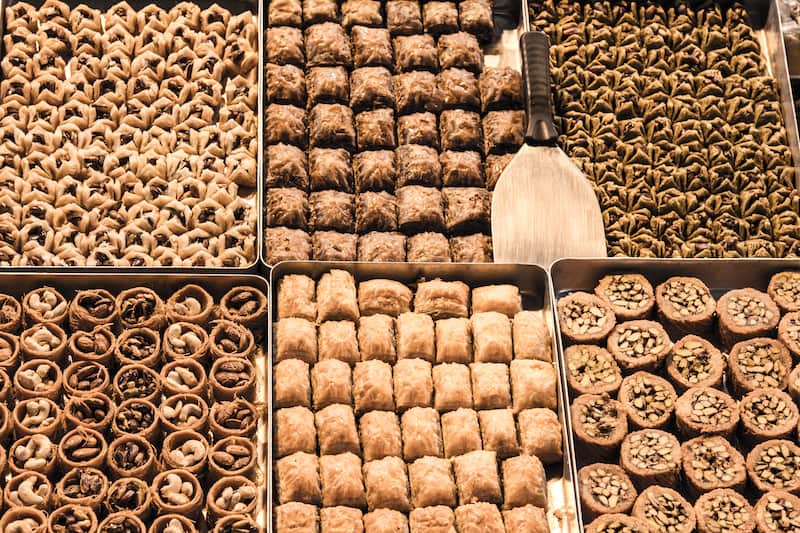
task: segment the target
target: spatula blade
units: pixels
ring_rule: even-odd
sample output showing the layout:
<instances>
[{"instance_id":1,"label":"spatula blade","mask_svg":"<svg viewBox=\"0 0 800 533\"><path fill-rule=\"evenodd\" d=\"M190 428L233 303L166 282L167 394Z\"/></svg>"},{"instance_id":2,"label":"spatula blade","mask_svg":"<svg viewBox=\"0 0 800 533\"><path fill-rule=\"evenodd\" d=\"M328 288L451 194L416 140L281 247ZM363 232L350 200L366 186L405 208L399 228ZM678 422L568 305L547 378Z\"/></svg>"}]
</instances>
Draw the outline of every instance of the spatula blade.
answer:
<instances>
[{"instance_id":1,"label":"spatula blade","mask_svg":"<svg viewBox=\"0 0 800 533\"><path fill-rule=\"evenodd\" d=\"M492 200L492 233L495 262L533 262L545 267L561 257L606 257L606 245L603 221L599 203L590 183L574 163L560 148L551 146L530 146L525 144L509 163L499 179Z\"/></svg>"}]
</instances>

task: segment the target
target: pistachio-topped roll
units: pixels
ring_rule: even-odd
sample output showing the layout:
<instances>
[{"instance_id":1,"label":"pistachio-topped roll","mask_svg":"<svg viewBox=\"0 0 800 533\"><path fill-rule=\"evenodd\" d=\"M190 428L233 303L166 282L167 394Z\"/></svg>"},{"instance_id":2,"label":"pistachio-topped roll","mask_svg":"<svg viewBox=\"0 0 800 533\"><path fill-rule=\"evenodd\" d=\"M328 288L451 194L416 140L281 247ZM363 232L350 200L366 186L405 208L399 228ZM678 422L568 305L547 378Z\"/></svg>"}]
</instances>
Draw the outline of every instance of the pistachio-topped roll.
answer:
<instances>
[{"instance_id":1,"label":"pistachio-topped roll","mask_svg":"<svg viewBox=\"0 0 800 533\"><path fill-rule=\"evenodd\" d=\"M613 513L600 516L584 528L586 533L653 533L650 524L641 519L618 513Z\"/></svg>"},{"instance_id":2,"label":"pistachio-topped roll","mask_svg":"<svg viewBox=\"0 0 800 533\"><path fill-rule=\"evenodd\" d=\"M584 521L588 522L593 520L599 516L611 513L629 513L632 508L637 496L637 492L631 480L620 466L612 464L595 463L579 469L579 478L580 496Z\"/></svg>"},{"instance_id":3,"label":"pistachio-topped roll","mask_svg":"<svg viewBox=\"0 0 800 533\"><path fill-rule=\"evenodd\" d=\"M737 491L743 490L746 482L746 469L744 457L725 437L710 435L703 435L682 443L681 450L684 474L684 480L691 496L697 496L716 488L730 488Z\"/></svg>"},{"instance_id":4,"label":"pistachio-topped roll","mask_svg":"<svg viewBox=\"0 0 800 533\"><path fill-rule=\"evenodd\" d=\"M797 427L800 417L797 406L789 394L774 388L760 388L745 395L740 402L740 436L743 442L751 445L765 440L785 438L791 438Z\"/></svg>"},{"instance_id":5,"label":"pistachio-topped roll","mask_svg":"<svg viewBox=\"0 0 800 533\"><path fill-rule=\"evenodd\" d=\"M759 499L754 508L757 533L792 533L800 530L800 497L783 490L775 490L766 493Z\"/></svg>"},{"instance_id":6,"label":"pistachio-topped roll","mask_svg":"<svg viewBox=\"0 0 800 533\"><path fill-rule=\"evenodd\" d=\"M737 427L739 420L739 408L737 402L725 392L709 387L696 387L688 390L677 399L675 412L676 426L680 434L686 438L692 438L701 434L731 436Z\"/></svg>"},{"instance_id":7,"label":"pistachio-topped roll","mask_svg":"<svg viewBox=\"0 0 800 533\"><path fill-rule=\"evenodd\" d=\"M564 297L559 300L557 305L559 322L562 334L572 343L589 343L601 341L613 330L616 320L613 310L609 304L595 295L582 292L576 292Z\"/></svg>"},{"instance_id":8,"label":"pistachio-topped roll","mask_svg":"<svg viewBox=\"0 0 800 533\"><path fill-rule=\"evenodd\" d=\"M634 320L647 318L651 313L655 303L654 291L652 286L648 280L640 274L615 274L605 276L600 280L594 292L601 298L610 304L617 318L621 320Z\"/></svg>"},{"instance_id":9,"label":"pistachio-topped roll","mask_svg":"<svg viewBox=\"0 0 800 533\"><path fill-rule=\"evenodd\" d=\"M781 319L778 326L778 340L784 344L793 356L793 359L800 359L800 312L795 311L786 313Z\"/></svg>"},{"instance_id":10,"label":"pistachio-topped roll","mask_svg":"<svg viewBox=\"0 0 800 533\"><path fill-rule=\"evenodd\" d=\"M652 485L661 485L667 487L675 487L679 479L681 467L681 455L680 444L675 436L660 430L649 429L631 433L623 441L620 452L620 464L638 488L643 489Z\"/></svg>"},{"instance_id":11,"label":"pistachio-topped roll","mask_svg":"<svg viewBox=\"0 0 800 533\"><path fill-rule=\"evenodd\" d=\"M655 531L668 531L678 533L690 533L695 530L696 520L693 508L689 502L675 490L666 487L650 486L639 495L633 507L632 516L639 518L650 524Z\"/></svg>"},{"instance_id":12,"label":"pistachio-topped roll","mask_svg":"<svg viewBox=\"0 0 800 533\"><path fill-rule=\"evenodd\" d=\"M623 372L630 373L639 370L653 371L659 369L672 348L672 344L668 335L662 326L657 322L645 320L637 320L617 324L612 330L608 338L608 349L619 365Z\"/></svg>"},{"instance_id":13,"label":"pistachio-topped roll","mask_svg":"<svg viewBox=\"0 0 800 533\"><path fill-rule=\"evenodd\" d=\"M770 297L778 306L783 312L790 313L800 311L800 272L796 271L784 271L775 274L771 277L767 292Z\"/></svg>"},{"instance_id":14,"label":"pistachio-topped roll","mask_svg":"<svg viewBox=\"0 0 800 533\"><path fill-rule=\"evenodd\" d=\"M681 334L693 333L700 335L708 331L712 323L716 303L708 287L700 279L691 277L672 277L656 287L656 300L659 316L667 327Z\"/></svg>"},{"instance_id":15,"label":"pistachio-topped roll","mask_svg":"<svg viewBox=\"0 0 800 533\"><path fill-rule=\"evenodd\" d=\"M738 342L755 337L765 337L770 335L778 325L780 314L778 307L767 294L761 292L751 288L731 290L721 297L717 305L717 313L719 320L720 337L727 346L731 346Z\"/></svg>"},{"instance_id":16,"label":"pistachio-topped roll","mask_svg":"<svg viewBox=\"0 0 800 533\"><path fill-rule=\"evenodd\" d=\"M682 392L692 387L704 386L721 387L726 368L726 362L721 352L708 341L695 335L688 335L676 341L666 359L665 368L667 375L678 390Z\"/></svg>"},{"instance_id":17,"label":"pistachio-topped roll","mask_svg":"<svg viewBox=\"0 0 800 533\"><path fill-rule=\"evenodd\" d=\"M600 458L613 458L628 431L627 416L623 405L619 402L610 398L606 394L600 395L587 395L580 396L573 401L571 408L574 434L577 446L583 449L588 456L594 456Z\"/></svg>"},{"instance_id":18,"label":"pistachio-topped roll","mask_svg":"<svg viewBox=\"0 0 800 533\"><path fill-rule=\"evenodd\" d=\"M697 533L715 533L723 531L731 533L752 533L756 526L754 509L741 493L730 489L719 488L703 494L697 499L694 508L697 524Z\"/></svg>"},{"instance_id":19,"label":"pistachio-topped roll","mask_svg":"<svg viewBox=\"0 0 800 533\"><path fill-rule=\"evenodd\" d=\"M616 362L611 354L603 348L595 345L573 345L565 349L564 354L566 360L568 385L572 393L577 395L584 394L600 394L604 393L613 394L618 390L622 382L622 374Z\"/></svg>"},{"instance_id":20,"label":"pistachio-topped roll","mask_svg":"<svg viewBox=\"0 0 800 533\"><path fill-rule=\"evenodd\" d=\"M137 287L120 292L116 299L116 309L120 320L120 324L123 328L144 327L160 330L166 321L166 311L164 303L160 296L151 289L144 287Z\"/></svg>"},{"instance_id":21,"label":"pistachio-topped roll","mask_svg":"<svg viewBox=\"0 0 800 533\"><path fill-rule=\"evenodd\" d=\"M747 455L746 461L748 477L755 488L762 492L767 492L773 490L785 490L791 492L797 492L800 488L800 447L791 441L783 439L776 439L763 442L755 446Z\"/></svg>"},{"instance_id":22,"label":"pistachio-topped roll","mask_svg":"<svg viewBox=\"0 0 800 533\"><path fill-rule=\"evenodd\" d=\"M78 291L70 303L68 313L70 327L74 330L82 330L91 331L95 326L110 324L116 320L117 314L114 296L105 289L89 289Z\"/></svg>"},{"instance_id":23,"label":"pistachio-topped roll","mask_svg":"<svg viewBox=\"0 0 800 533\"><path fill-rule=\"evenodd\" d=\"M634 429L663 429L671 424L677 398L677 394L671 384L664 379L646 372L637 372L623 379L618 395L618 399L627 413L629 424Z\"/></svg>"},{"instance_id":24,"label":"pistachio-topped roll","mask_svg":"<svg viewBox=\"0 0 800 533\"><path fill-rule=\"evenodd\" d=\"M785 346L777 340L768 338L753 338L738 343L731 349L728 360L730 387L736 396L740 396L758 388L771 387L784 390L788 385L792 364L791 356Z\"/></svg>"}]
</instances>

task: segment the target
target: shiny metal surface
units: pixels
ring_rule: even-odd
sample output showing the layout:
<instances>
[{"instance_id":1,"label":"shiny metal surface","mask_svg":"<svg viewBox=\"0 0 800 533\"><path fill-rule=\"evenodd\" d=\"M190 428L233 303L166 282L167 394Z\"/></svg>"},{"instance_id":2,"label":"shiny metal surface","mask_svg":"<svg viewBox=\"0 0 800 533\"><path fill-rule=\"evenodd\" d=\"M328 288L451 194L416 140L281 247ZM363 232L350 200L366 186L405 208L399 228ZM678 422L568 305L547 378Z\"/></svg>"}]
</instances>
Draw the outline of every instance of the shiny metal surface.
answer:
<instances>
[{"instance_id":1,"label":"shiny metal surface","mask_svg":"<svg viewBox=\"0 0 800 533\"><path fill-rule=\"evenodd\" d=\"M704 281L716 297L733 288L751 287L766 292L771 275L784 270L800 269L800 259L653 259L617 258L587 259L567 258L555 262L550 266L551 292L556 300L567 293L578 290L593 291L600 278L610 273L641 273L655 286L673 276L691 276L699 278ZM559 365L565 369L564 346L558 322L554 314L555 329L557 340ZM571 428L570 411L566 408L569 442L569 447L572 453L571 464L577 465L577 461ZM580 502L577 475L573 485L575 501ZM579 525L583 523L579 502L576 507ZM561 376L562 390L567 390L566 374ZM582 525L573 531L584 531Z\"/></svg>"},{"instance_id":2,"label":"shiny metal surface","mask_svg":"<svg viewBox=\"0 0 800 533\"><path fill-rule=\"evenodd\" d=\"M259 49L258 96L256 114L258 118L257 143L259 148L257 159L257 186L253 193L253 204L257 212L255 255L250 263L242 267L133 267L134 271L145 272L186 272L191 271L237 273L257 272L261 264L263 237L263 173L264 163L261 148L264 144L263 139L263 121L261 117L264 107L263 86L264 68L264 31L266 15L262 7L264 3L257 0L192 0L203 9L208 8L216 3L234 13L238 13L248 10L253 10L257 16ZM79 272L93 272L118 271L120 267L90 267L33 266L29 267L14 267L20 271L37 272L45 271L58 272L66 270ZM63 0L70 8L83 4L95 9L106 10L122 0ZM126 0L133 9L140 9L150 4L156 4L164 9L169 9L178 4L181 0ZM14 5L19 0L0 0L0 60L5 54L2 39L5 27L5 8ZM28 0L33 6L41 6L45 0Z\"/></svg>"},{"instance_id":3,"label":"shiny metal surface","mask_svg":"<svg viewBox=\"0 0 800 533\"><path fill-rule=\"evenodd\" d=\"M558 382L558 414L562 424L564 459L561 467L555 465L547 468L548 480L548 505L547 514L551 533L572 533L577 531L577 518L573 484L577 472L572 461L573 454L568 449L569 438L567 431L565 402L567 398L560 359L556 357L557 349L553 324L553 300L546 270L536 265L510 264L448 264L426 263L384 263L299 261L278 263L271 271L269 316L271 325L276 322L277 288L280 279L286 274L304 274L316 279L333 268L350 271L357 281L380 278L396 280L413 286L418 280L438 278L463 281L472 287L497 283L512 283L520 287L524 309L542 310L553 334L552 346L556 368L560 378ZM274 444L274 432L272 426L272 408L268 414L269 435L267 500L271 516L275 504L272 448ZM270 327L268 377L270 406L272 390L273 327ZM275 525L270 522L267 532L272 533Z\"/></svg>"},{"instance_id":4,"label":"shiny metal surface","mask_svg":"<svg viewBox=\"0 0 800 533\"><path fill-rule=\"evenodd\" d=\"M267 280L260 276L245 274L191 274L169 273L163 274L145 273L141 270L136 270L125 273L78 273L73 271L61 272L56 276L47 273L15 272L0 269L0 291L20 299L29 291L44 286L53 287L66 296L74 295L77 290L103 288L115 295L126 289L142 286L151 288L166 301L171 294L187 284L196 284L206 289L214 298L217 303L226 292L235 286L246 285L260 290L265 294L269 294ZM268 437L266 410L268 390L265 379L258 379L255 403L262 411L257 435L258 465L266 465ZM265 528L268 521L266 491L260 489L256 518L259 524ZM267 367L267 348L265 339L254 359L259 375L265 378ZM263 488L265 476L263 471L257 471L256 486Z\"/></svg>"}]
</instances>

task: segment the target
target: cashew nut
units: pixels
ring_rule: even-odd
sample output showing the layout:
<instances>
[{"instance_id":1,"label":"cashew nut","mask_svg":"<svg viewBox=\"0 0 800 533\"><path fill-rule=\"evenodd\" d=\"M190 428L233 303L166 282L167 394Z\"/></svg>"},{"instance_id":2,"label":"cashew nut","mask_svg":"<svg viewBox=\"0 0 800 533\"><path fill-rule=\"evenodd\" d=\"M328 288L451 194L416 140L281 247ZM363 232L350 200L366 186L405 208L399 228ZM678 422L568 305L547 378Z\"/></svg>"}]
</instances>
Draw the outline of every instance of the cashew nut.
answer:
<instances>
[{"instance_id":1,"label":"cashew nut","mask_svg":"<svg viewBox=\"0 0 800 533\"><path fill-rule=\"evenodd\" d=\"M182 467L188 467L198 464L205 456L206 452L206 448L202 442L194 438L183 443L180 447L175 449L170 452L170 456L175 464Z\"/></svg>"},{"instance_id":2,"label":"cashew nut","mask_svg":"<svg viewBox=\"0 0 800 533\"><path fill-rule=\"evenodd\" d=\"M169 382L176 387L186 389L190 389L198 384L198 380L192 371L184 367L177 366L171 369L166 378L168 382Z\"/></svg>"},{"instance_id":3,"label":"cashew nut","mask_svg":"<svg viewBox=\"0 0 800 533\"><path fill-rule=\"evenodd\" d=\"M55 418L49 414L51 409L49 403L43 399L29 401L26 406L26 413L21 422L25 427L32 428L49 425Z\"/></svg>"},{"instance_id":4,"label":"cashew nut","mask_svg":"<svg viewBox=\"0 0 800 533\"><path fill-rule=\"evenodd\" d=\"M200 346L203 343L196 333L190 329L184 332L183 327L179 324L173 324L168 328L167 333L168 342L173 349L180 353L191 353L197 350Z\"/></svg>"},{"instance_id":5,"label":"cashew nut","mask_svg":"<svg viewBox=\"0 0 800 533\"><path fill-rule=\"evenodd\" d=\"M40 434L36 434L31 437L24 446L17 446L14 451L14 457L18 462L23 464L24 469L38 471L43 469L51 455L52 447L52 443L48 437Z\"/></svg>"},{"instance_id":6,"label":"cashew nut","mask_svg":"<svg viewBox=\"0 0 800 533\"><path fill-rule=\"evenodd\" d=\"M17 374L20 384L26 388L33 391L37 391L45 389L47 385L44 381L47 377L50 369L47 365L41 364L34 369L32 368L25 369Z\"/></svg>"},{"instance_id":7,"label":"cashew nut","mask_svg":"<svg viewBox=\"0 0 800 533\"><path fill-rule=\"evenodd\" d=\"M41 313L44 318L51 318L61 313L66 306L66 302L59 300L57 293L48 289L42 291L31 293L29 300L29 304L31 308Z\"/></svg>"},{"instance_id":8,"label":"cashew nut","mask_svg":"<svg viewBox=\"0 0 800 533\"><path fill-rule=\"evenodd\" d=\"M178 400L173 408L167 405L162 406L162 411L167 418L172 420L176 418L181 422L192 422L200 418L202 414L202 410L198 405L191 403L184 404L182 400Z\"/></svg>"},{"instance_id":9,"label":"cashew nut","mask_svg":"<svg viewBox=\"0 0 800 533\"><path fill-rule=\"evenodd\" d=\"M45 324L39 324L31 334L25 337L25 344L30 350L39 351L47 351L52 349L57 346L59 341L58 337L51 333Z\"/></svg>"},{"instance_id":10,"label":"cashew nut","mask_svg":"<svg viewBox=\"0 0 800 533\"><path fill-rule=\"evenodd\" d=\"M176 303L175 307L178 312L183 315L196 314L200 312L202 308L200 301L193 297L189 296L182 301Z\"/></svg>"},{"instance_id":11,"label":"cashew nut","mask_svg":"<svg viewBox=\"0 0 800 533\"><path fill-rule=\"evenodd\" d=\"M171 519L161 533L187 533L180 521L176 519Z\"/></svg>"},{"instance_id":12,"label":"cashew nut","mask_svg":"<svg viewBox=\"0 0 800 533\"><path fill-rule=\"evenodd\" d=\"M44 502L49 488L43 484L37 487L37 480L36 476L30 476L19 483L16 490L11 491L9 498L11 502L18 506L29 506L38 507Z\"/></svg>"},{"instance_id":13,"label":"cashew nut","mask_svg":"<svg viewBox=\"0 0 800 533\"><path fill-rule=\"evenodd\" d=\"M41 526L35 519L31 518L25 518L9 523L6 527L6 533L31 533Z\"/></svg>"},{"instance_id":14,"label":"cashew nut","mask_svg":"<svg viewBox=\"0 0 800 533\"><path fill-rule=\"evenodd\" d=\"M161 496L174 505L182 505L188 503L191 499L194 493L194 489L191 482L182 480L177 474L169 473L165 478L165 482L160 489Z\"/></svg>"},{"instance_id":15,"label":"cashew nut","mask_svg":"<svg viewBox=\"0 0 800 533\"><path fill-rule=\"evenodd\" d=\"M230 511L242 511L246 509L250 501L254 499L256 495L255 489L252 486L244 484L235 489L231 486L226 486L216 500L216 504L223 509Z\"/></svg>"}]
</instances>

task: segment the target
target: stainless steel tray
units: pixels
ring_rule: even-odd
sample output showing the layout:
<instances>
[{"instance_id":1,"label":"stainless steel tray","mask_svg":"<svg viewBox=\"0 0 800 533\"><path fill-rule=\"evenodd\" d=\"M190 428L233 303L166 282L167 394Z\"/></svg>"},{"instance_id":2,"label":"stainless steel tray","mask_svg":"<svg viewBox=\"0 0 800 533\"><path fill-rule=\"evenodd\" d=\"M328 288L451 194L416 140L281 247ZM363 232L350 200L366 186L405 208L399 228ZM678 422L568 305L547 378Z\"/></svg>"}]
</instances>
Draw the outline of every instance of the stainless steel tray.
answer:
<instances>
[{"instance_id":1,"label":"stainless steel tray","mask_svg":"<svg viewBox=\"0 0 800 533\"><path fill-rule=\"evenodd\" d=\"M731 289L751 287L765 292L771 276L780 271L800 268L800 260L782 259L632 259L621 258L575 259L569 258L556 261L551 266L551 290L556 299L570 292L580 290L592 292L600 279L607 274L631 272L643 274L654 286L673 276L692 276L703 280L717 298ZM558 320L554 317L558 348L558 356L561 368L565 368L564 347ZM574 531L583 531L582 518L577 477L573 486L580 528ZM569 431L569 440L572 456L571 463L577 466L578 462L573 437L573 431ZM562 390L567 390L566 372L561 376ZM572 427L569 409L566 413L568 427Z\"/></svg>"},{"instance_id":2,"label":"stainless steel tray","mask_svg":"<svg viewBox=\"0 0 800 533\"><path fill-rule=\"evenodd\" d=\"M44 286L51 286L66 296L79 290L103 288L115 295L126 289L142 286L151 288L166 300L173 293L187 284L196 284L206 289L214 298L216 302L230 289L239 285L252 286L268 296L269 292L267 280L260 276L245 274L189 274L169 273L163 274L136 272L122 274L62 272L57 276L45 273L21 272L9 272L4 270L0 272L0 291L20 299L29 291ZM268 391L264 379L258 379L255 404L261 408L261 416L257 433L258 465L266 465L268 431L266 409ZM266 490L259 490L256 519L261 527L265 528L268 520ZM258 375L264 377L267 370L267 352L265 338L254 357ZM262 466L256 475L256 486L263 489L265 476Z\"/></svg>"},{"instance_id":3,"label":"stainless steel tray","mask_svg":"<svg viewBox=\"0 0 800 533\"><path fill-rule=\"evenodd\" d=\"M252 201L257 213L255 255L250 263L242 267L131 267L139 271L161 271L165 272L199 270L205 272L255 272L259 267L262 254L263 236L263 196L262 185L263 155L261 149L263 145L263 122L259 112L264 108L263 95L264 38L262 18L266 18L262 10L263 2L256 0L193 0L202 10L217 4L233 13L239 13L249 10L254 10L257 16L259 49L258 92L256 115L258 121L257 140L258 147L257 162L257 188L249 194L254 197ZM101 272L115 267L72 267L50 266L24 267L16 267L21 271L39 272L44 271L57 271L65 269L77 271ZM71 8L83 5L106 11L121 0L62 0ZM126 0L133 9L140 9L154 3L164 9L171 9L182 0ZM2 40L5 28L5 8L17 4L20 0L0 0L0 61L4 56L5 52ZM36 7L43 5L45 0L27 0Z\"/></svg>"},{"instance_id":4,"label":"stainless steel tray","mask_svg":"<svg viewBox=\"0 0 800 533\"><path fill-rule=\"evenodd\" d=\"M284 275L291 274L305 274L315 279L332 269L343 269L353 274L357 282L377 278L391 279L412 285L421 279L438 278L463 281L472 287L488 284L509 283L519 286L523 299L523 308L533 310L542 310L555 340L555 333L552 322L553 299L546 270L536 265L508 264L460 264L336 262L298 261L294 262L281 262L272 269L270 279L270 298L269 317L271 326L276 321L277 291L272 289ZM558 413L562 426L564 460L561 466L555 465L547 468L548 480L548 504L547 515L551 532L571 533L577 530L576 502L573 481L576 477L576 471L568 445L570 441L568 434L565 381L558 380ZM267 500L271 517L275 505L273 472L274 460L272 453L274 434L272 423L272 408L268 415L269 434ZM272 384L273 328L270 327L268 378L270 406L272 404ZM560 359L555 357L556 343L553 339L554 361L559 377L564 375ZM271 533L274 525L271 519L267 531Z\"/></svg>"},{"instance_id":5,"label":"stainless steel tray","mask_svg":"<svg viewBox=\"0 0 800 533\"><path fill-rule=\"evenodd\" d=\"M519 37L522 32L522 25L521 20L516 29L504 30L492 41L483 45L484 59L485 66L494 67L510 67L521 72L521 58L519 52ZM262 207L259 213L260 260L263 265L271 266L267 260L266 241L265 237L266 223L264 219L264 211L266 207L265 197L267 193L266 180L266 161L264 155L266 146L263 142L263 120L260 120L259 185L260 200ZM266 81L263 77L266 66L262 44L261 49L261 64L259 96L259 103L262 115L265 111L266 101L261 99L265 94L265 87ZM514 6L519 5L519 10L528 9L527 0L508 0L510 10ZM261 9L261 29L262 33L266 31L267 23L265 9ZM503 0L499 0L494 3L499 4Z\"/></svg>"}]
</instances>

